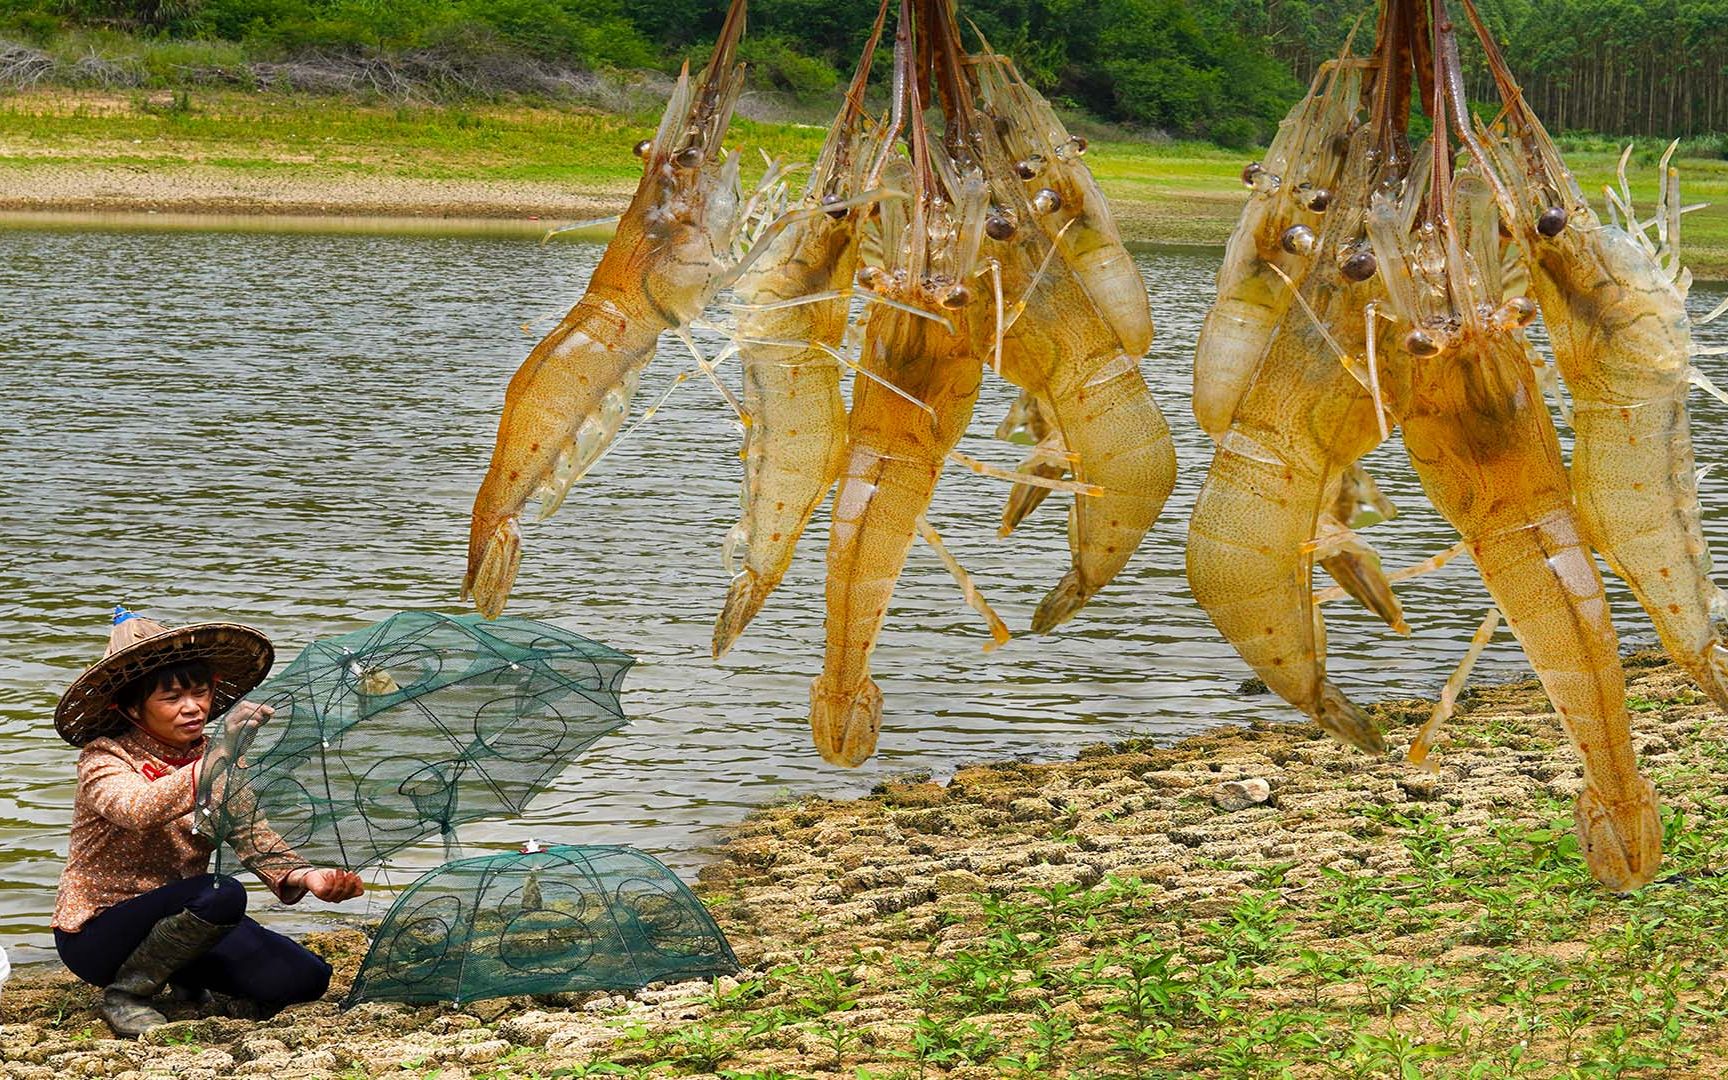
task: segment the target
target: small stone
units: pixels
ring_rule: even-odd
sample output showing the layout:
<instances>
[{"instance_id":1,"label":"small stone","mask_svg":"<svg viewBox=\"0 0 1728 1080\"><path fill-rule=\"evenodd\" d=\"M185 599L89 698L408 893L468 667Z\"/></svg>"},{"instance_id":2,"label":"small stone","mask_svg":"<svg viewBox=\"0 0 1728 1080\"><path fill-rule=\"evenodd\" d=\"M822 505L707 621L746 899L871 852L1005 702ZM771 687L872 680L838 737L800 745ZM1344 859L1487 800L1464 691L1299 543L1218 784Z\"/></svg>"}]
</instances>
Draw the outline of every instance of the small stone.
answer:
<instances>
[{"instance_id":1,"label":"small stone","mask_svg":"<svg viewBox=\"0 0 1728 1080\"><path fill-rule=\"evenodd\" d=\"M1430 800L1435 798L1440 783L1436 776L1424 774L1415 774L1399 778L1397 785L1410 800Z\"/></svg>"},{"instance_id":2,"label":"small stone","mask_svg":"<svg viewBox=\"0 0 1728 1080\"><path fill-rule=\"evenodd\" d=\"M1009 810L1013 819L1019 821L1029 821L1046 819L1053 815L1053 806L1048 799L1040 797L1028 797L1014 800L1010 805Z\"/></svg>"},{"instance_id":3,"label":"small stone","mask_svg":"<svg viewBox=\"0 0 1728 1080\"><path fill-rule=\"evenodd\" d=\"M982 877L969 871L954 870L941 872L936 875L934 887L939 896L979 892L985 891L986 883Z\"/></svg>"},{"instance_id":4,"label":"small stone","mask_svg":"<svg viewBox=\"0 0 1728 1080\"><path fill-rule=\"evenodd\" d=\"M1213 792L1213 801L1224 812L1233 812L1264 803L1270 798L1271 791L1270 784L1263 778L1247 778L1240 780L1228 781L1218 786Z\"/></svg>"},{"instance_id":5,"label":"small stone","mask_svg":"<svg viewBox=\"0 0 1728 1080\"><path fill-rule=\"evenodd\" d=\"M454 1048L449 1055L451 1059L466 1064L486 1064L495 1061L511 1050L510 1041L503 1039L490 1039Z\"/></svg>"},{"instance_id":6,"label":"small stone","mask_svg":"<svg viewBox=\"0 0 1728 1080\"><path fill-rule=\"evenodd\" d=\"M300 1052L291 1059L291 1068L295 1070L320 1071L333 1071L338 1068L338 1062L335 1054L331 1050L321 1049Z\"/></svg>"},{"instance_id":7,"label":"small stone","mask_svg":"<svg viewBox=\"0 0 1728 1080\"><path fill-rule=\"evenodd\" d=\"M234 1055L237 1061L251 1061L270 1055L285 1053L288 1048L281 1040L266 1036L256 1036L241 1040L235 1048Z\"/></svg>"}]
</instances>

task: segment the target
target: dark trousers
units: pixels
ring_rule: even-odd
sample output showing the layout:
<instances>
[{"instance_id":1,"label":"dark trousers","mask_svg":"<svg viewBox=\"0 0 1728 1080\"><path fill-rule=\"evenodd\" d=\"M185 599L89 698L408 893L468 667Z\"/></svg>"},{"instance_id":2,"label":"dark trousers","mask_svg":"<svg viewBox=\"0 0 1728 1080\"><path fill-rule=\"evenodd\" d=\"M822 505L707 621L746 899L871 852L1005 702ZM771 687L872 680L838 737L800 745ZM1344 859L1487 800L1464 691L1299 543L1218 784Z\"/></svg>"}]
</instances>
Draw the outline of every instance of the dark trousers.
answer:
<instances>
[{"instance_id":1,"label":"dark trousers","mask_svg":"<svg viewBox=\"0 0 1728 1080\"><path fill-rule=\"evenodd\" d=\"M291 939L267 929L245 916L247 895L242 883L231 877L207 874L178 881L110 907L89 920L77 933L55 930L56 947L66 967L81 979L97 987L109 985L119 968L160 919L185 910L212 924L235 926L214 948L172 975L171 984L190 991L208 990L257 1002L270 1009L319 999L327 990L332 970L325 961Z\"/></svg>"}]
</instances>

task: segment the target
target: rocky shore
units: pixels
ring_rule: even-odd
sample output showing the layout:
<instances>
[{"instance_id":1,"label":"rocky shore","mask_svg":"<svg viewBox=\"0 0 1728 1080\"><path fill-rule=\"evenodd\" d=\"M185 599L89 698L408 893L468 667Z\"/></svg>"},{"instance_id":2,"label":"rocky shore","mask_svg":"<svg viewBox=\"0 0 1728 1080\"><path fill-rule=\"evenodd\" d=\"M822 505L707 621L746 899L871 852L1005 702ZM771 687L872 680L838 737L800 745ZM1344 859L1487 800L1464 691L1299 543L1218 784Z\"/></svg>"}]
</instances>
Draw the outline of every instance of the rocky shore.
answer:
<instances>
[{"instance_id":1,"label":"rocky shore","mask_svg":"<svg viewBox=\"0 0 1728 1080\"><path fill-rule=\"evenodd\" d=\"M1628 897L1611 896L1588 880L1567 824L1580 770L1534 680L1469 693L1425 772L1395 756L1376 761L1328 741L1310 726L1272 722L1207 734L1167 747L1133 743L1092 749L1073 762L981 764L940 785L910 777L857 801L808 801L761 811L740 826L701 875L699 888L745 966L737 977L652 988L636 994L503 999L457 1009L318 1003L257 1023L189 1013L136 1044L107 1039L89 989L41 968L18 973L0 998L0 1075L37 1080L75 1076L472 1077L596 1076L838 1077L1153 1076L1723 1076L1728 1059L1728 720L1654 656L1629 657L1629 695L1641 759L1663 796L1668 855L1660 881ZM347 988L366 940L355 930L311 940L338 968L332 1000ZM1407 745L1431 706L1408 700L1374 707L1396 749Z\"/></svg>"}]
</instances>

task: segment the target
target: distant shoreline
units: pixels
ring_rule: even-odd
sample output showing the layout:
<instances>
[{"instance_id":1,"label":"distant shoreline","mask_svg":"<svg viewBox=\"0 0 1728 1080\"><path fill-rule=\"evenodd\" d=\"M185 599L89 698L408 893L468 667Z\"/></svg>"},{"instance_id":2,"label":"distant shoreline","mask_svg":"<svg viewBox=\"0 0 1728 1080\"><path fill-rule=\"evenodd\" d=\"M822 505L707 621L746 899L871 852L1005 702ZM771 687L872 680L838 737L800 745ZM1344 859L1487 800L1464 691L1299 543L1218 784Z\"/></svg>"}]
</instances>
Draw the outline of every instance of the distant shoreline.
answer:
<instances>
[{"instance_id":1,"label":"distant shoreline","mask_svg":"<svg viewBox=\"0 0 1728 1080\"><path fill-rule=\"evenodd\" d=\"M608 218L624 210L641 170L630 149L652 129L653 116L524 104L407 104L214 89L191 95L182 109L169 109L136 94L87 90L39 89L0 95L0 227L240 229L244 230L535 236L547 227ZM1101 136L1092 140L1087 159L1128 243L1216 254L1227 241L1248 196L1238 177L1257 151ZM1680 162L1684 199L1708 207L1685 217L1681 249L1697 281L1728 281L1728 160L1690 157ZM805 163L821 152L822 126L737 119L727 141L744 152L745 182L755 183L766 157ZM1592 196L1617 179L1618 147L1567 152L1582 189ZM1628 169L1634 202L1646 215L1655 204L1659 148L1642 146Z\"/></svg>"}]
</instances>

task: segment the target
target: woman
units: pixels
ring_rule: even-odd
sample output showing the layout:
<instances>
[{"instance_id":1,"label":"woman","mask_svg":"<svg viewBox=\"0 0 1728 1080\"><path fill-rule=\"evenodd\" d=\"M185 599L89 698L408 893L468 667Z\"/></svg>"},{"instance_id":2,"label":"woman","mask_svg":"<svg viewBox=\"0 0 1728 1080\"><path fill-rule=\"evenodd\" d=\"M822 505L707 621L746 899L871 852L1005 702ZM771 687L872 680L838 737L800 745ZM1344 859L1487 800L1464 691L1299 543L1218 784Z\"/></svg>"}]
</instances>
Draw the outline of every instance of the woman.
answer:
<instances>
[{"instance_id":1,"label":"woman","mask_svg":"<svg viewBox=\"0 0 1728 1080\"><path fill-rule=\"evenodd\" d=\"M106 655L67 690L56 709L55 725L63 738L82 749L67 865L61 876L53 925L58 953L74 975L104 989L98 1011L117 1035L130 1038L166 1021L149 1001L166 983L192 998L213 991L229 996L247 1013L266 1016L288 1005L320 998L327 989L331 967L301 945L246 918L246 891L235 878L207 873L212 843L194 832L195 804L201 776L220 784L230 737L213 747L205 739L205 724L225 713L231 737L270 718L271 709L239 700L266 677L275 656L268 638L252 628L226 623L206 623L172 629L118 608ZM346 901L364 891L359 875L339 869L312 867L263 826L231 836L229 844L283 903L292 904L308 893L328 902Z\"/></svg>"}]
</instances>

